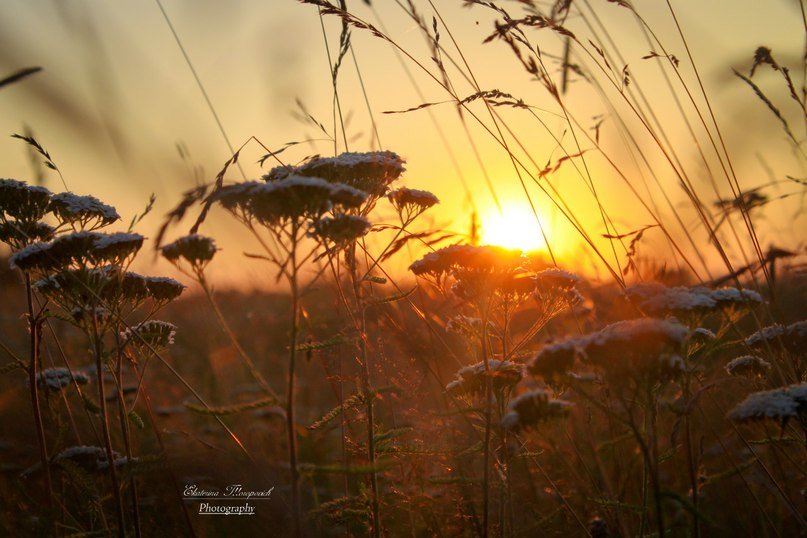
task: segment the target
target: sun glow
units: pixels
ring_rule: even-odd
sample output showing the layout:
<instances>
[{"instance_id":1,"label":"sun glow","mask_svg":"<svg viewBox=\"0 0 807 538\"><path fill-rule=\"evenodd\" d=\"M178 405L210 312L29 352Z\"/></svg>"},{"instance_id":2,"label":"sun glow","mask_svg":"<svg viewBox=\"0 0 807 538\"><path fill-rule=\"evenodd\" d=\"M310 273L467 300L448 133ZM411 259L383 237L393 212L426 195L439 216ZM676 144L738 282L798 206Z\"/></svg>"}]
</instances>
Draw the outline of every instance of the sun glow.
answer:
<instances>
[{"instance_id":1,"label":"sun glow","mask_svg":"<svg viewBox=\"0 0 807 538\"><path fill-rule=\"evenodd\" d=\"M544 237L544 233L549 239L549 231L542 218L540 225L529 208L514 206L504 206L502 214L495 209L482 217L481 222L481 242L485 244L494 245L515 249L519 249L525 252L546 251L547 247Z\"/></svg>"}]
</instances>

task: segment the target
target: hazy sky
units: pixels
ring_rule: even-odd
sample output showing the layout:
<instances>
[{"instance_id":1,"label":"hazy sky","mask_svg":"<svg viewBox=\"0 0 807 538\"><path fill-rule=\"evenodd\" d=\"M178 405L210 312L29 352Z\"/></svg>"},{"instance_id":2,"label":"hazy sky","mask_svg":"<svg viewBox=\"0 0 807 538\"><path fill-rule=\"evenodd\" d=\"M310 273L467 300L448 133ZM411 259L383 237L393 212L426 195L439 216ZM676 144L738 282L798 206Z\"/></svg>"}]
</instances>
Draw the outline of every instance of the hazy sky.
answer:
<instances>
[{"instance_id":1,"label":"hazy sky","mask_svg":"<svg viewBox=\"0 0 807 538\"><path fill-rule=\"evenodd\" d=\"M162 215L176 203L181 192L199 181L211 181L230 153L156 1L4 0L0 9L0 77L24 67L42 66L45 70L24 81L0 90L0 133L20 133L26 124L59 164L71 191L93 194L117 206L127 219L143 206L152 191L159 201L143 232L151 236ZM271 149L281 148L286 142L326 138L334 133L332 90L322 25L316 9L291 0L162 0L164 8L212 102L232 144L239 146L253 135ZM464 125L451 103L405 114L385 115L381 111L406 109L423 103L447 101L450 97L409 58L402 61L389 44L360 31L353 31L353 51L341 64L339 90L350 151L374 150L373 128L357 74L361 74L382 147L398 152L408 160L405 185L432 189L443 201L442 210L433 214L435 224L466 231L472 201L484 220L497 212L485 175L505 208L524 210L526 197L506 152L466 113ZM493 13L480 7L464 8L459 0L415 1L430 27L434 16L443 17L438 27L452 84L460 98L475 92L449 60L461 61L451 37L455 38L481 89L506 91L536 107L536 118L522 110L500 109L502 115L525 150L517 153L535 158L534 172L564 155L552 137L561 139L568 153L575 152L574 136L583 137L606 114L601 131L602 143L649 204L658 203L660 216L670 219L661 191L668 193L672 207L685 208L685 199L662 154L640 136L649 163L643 164L627 151L615 117L625 117L631 133L643 132L612 88L606 98L580 77L573 75L564 101L580 123L579 133L570 132L558 105L526 74L503 43L481 44L493 28ZM797 2L784 0L672 1L745 190L789 176L804 177L804 159L793 155L776 120L731 71L733 67L747 74L756 46L770 46L779 62L790 67L799 85L805 34ZM611 51L618 47L631 74L632 88L642 88L704 201L714 201L707 164L719 168L707 148L705 164L677 111L656 61L642 59L651 49L628 11L604 0L576 3L587 16L585 20L573 13L565 23L588 46L588 38ZM381 27L424 67L436 74L430 51L419 29L394 0L374 0L372 9L355 0L347 5L365 20ZM591 151L585 165L611 219L620 232L651 223L605 159ZM566 162L550 180L593 236L606 232L586 178ZM679 70L702 110L706 110L689 62L664 1L646 0L634 4L671 53L681 61ZM581 260L580 241L549 199L533 186L528 189L559 253ZM806 238L792 222L801 197L788 196L766 216L763 242L793 247ZM0 137L0 176L31 180L34 176L24 147L18 140ZM805 136L803 117L782 92L779 75L763 67L753 80L774 96L800 139ZM543 54L551 76L559 82L562 40L550 30L533 30L527 35ZM280 156L292 163L314 153L332 154L334 144L324 140L292 147ZM244 173L251 180L262 173L255 161L265 152L253 142L243 152ZM324 21L331 55L338 49L339 23L331 18ZM571 58L590 72L598 72L594 59L578 48ZM295 117L299 100L329 133ZM206 232L229 234L235 227L222 217ZM771 197L799 191L786 183L771 187ZM602 23L595 40L584 22L598 20ZM659 234L647 240L662 253L666 247ZM48 172L46 186L59 191L58 177ZM218 270L224 275L240 260L234 256ZM487 111L477 103L473 109L492 127ZM500 3L515 15L521 13L517 2ZM716 181L722 196L729 196L725 178ZM684 213L687 227L697 222L692 211ZM698 122L693 108L685 103L690 121ZM227 178L238 181L241 175L234 169ZM231 253L250 248L233 244ZM580 148L590 149L593 144L580 140ZM612 65L618 79L623 65ZM657 171L660 190L649 171ZM339 132L338 152L345 149Z\"/></svg>"}]
</instances>

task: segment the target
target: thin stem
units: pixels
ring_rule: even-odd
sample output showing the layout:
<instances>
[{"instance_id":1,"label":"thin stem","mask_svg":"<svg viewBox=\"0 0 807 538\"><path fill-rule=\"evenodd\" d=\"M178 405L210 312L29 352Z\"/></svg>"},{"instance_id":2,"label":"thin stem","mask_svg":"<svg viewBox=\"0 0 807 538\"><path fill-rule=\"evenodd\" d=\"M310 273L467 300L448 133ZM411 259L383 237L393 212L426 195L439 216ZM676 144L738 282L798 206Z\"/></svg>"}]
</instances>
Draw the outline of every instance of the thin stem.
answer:
<instances>
[{"instance_id":1,"label":"thin stem","mask_svg":"<svg viewBox=\"0 0 807 538\"><path fill-rule=\"evenodd\" d=\"M120 538L125 538L125 528L123 507L119 483L115 467L115 461L109 428L107 407L103 373L104 369L103 352L96 310L92 308L92 332L96 371L96 379L98 387L100 412L102 431L102 436L105 446L110 478L112 485L118 526L117 533Z\"/></svg>"},{"instance_id":2,"label":"thin stem","mask_svg":"<svg viewBox=\"0 0 807 538\"><path fill-rule=\"evenodd\" d=\"M354 293L358 315L359 333L359 349L361 361L363 365L364 389L367 400L367 416L368 458L371 469L372 517L372 536L376 538L380 537L380 516L378 478L375 466L376 461L374 395L371 372L367 350L366 319L366 311L362 295L361 282L358 277L358 270L356 258L356 249L354 244L350 252L351 259L349 263L353 280Z\"/></svg>"},{"instance_id":3,"label":"thin stem","mask_svg":"<svg viewBox=\"0 0 807 538\"><path fill-rule=\"evenodd\" d=\"M49 516L53 513L53 496L51 476L48 458L46 441L38 391L37 369L39 357L39 331L40 323L33 311L33 295L30 275L25 272L25 279L28 313L30 344L30 355L28 371L32 407L38 440L40 456L40 462L42 467L46 493L46 500Z\"/></svg>"},{"instance_id":4,"label":"thin stem","mask_svg":"<svg viewBox=\"0 0 807 538\"><path fill-rule=\"evenodd\" d=\"M294 397L295 387L295 372L297 347L299 315L298 267L296 257L298 223L293 223L292 228L292 237L290 257L290 269L289 280L291 296L292 323L290 337L288 382L286 411L289 458L291 474L292 498L293 532L296 537L302 537L299 480L297 461L295 419Z\"/></svg>"},{"instance_id":5,"label":"thin stem","mask_svg":"<svg viewBox=\"0 0 807 538\"><path fill-rule=\"evenodd\" d=\"M133 460L133 454L131 442L131 432L128 422L128 415L125 402L123 390L123 355L120 338L120 330L115 330L116 350L116 383L119 412L127 463L131 464ZM141 536L140 518L138 493L135 475L131 474L129 481L131 493L132 514L135 534L137 538Z\"/></svg>"}]
</instances>

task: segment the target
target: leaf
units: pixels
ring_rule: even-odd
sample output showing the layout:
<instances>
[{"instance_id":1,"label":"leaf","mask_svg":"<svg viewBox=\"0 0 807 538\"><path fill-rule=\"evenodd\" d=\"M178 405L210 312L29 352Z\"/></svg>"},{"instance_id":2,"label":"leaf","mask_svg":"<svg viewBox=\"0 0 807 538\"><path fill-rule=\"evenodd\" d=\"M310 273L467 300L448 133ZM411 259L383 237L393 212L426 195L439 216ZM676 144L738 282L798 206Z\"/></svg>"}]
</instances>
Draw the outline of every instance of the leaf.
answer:
<instances>
[{"instance_id":1,"label":"leaf","mask_svg":"<svg viewBox=\"0 0 807 538\"><path fill-rule=\"evenodd\" d=\"M229 415L241 413L247 411L265 407L277 405L280 401L271 397L245 403L214 407L207 407L189 402L184 402L183 405L189 410L200 414L209 415Z\"/></svg>"},{"instance_id":2,"label":"leaf","mask_svg":"<svg viewBox=\"0 0 807 538\"><path fill-rule=\"evenodd\" d=\"M43 67L28 67L20 70L0 80L0 88L14 83L19 81L29 76L42 71Z\"/></svg>"}]
</instances>

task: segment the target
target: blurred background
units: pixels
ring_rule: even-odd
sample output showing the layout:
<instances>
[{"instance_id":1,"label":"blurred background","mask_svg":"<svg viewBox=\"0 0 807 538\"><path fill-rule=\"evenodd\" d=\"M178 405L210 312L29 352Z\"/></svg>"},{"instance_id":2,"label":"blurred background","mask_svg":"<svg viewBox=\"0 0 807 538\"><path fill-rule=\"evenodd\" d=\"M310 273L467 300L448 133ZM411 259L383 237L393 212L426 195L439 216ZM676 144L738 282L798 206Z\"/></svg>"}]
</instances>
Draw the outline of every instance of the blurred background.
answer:
<instances>
[{"instance_id":1,"label":"blurred background","mask_svg":"<svg viewBox=\"0 0 807 538\"><path fill-rule=\"evenodd\" d=\"M104 1L5 0L0 8L0 78L34 65L43 70L0 90L0 176L42 183L55 192L65 187L13 133L30 133L49 151L72 192L94 195L118 208L126 225L156 193L156 207L138 229L152 239L164 216L190 187L213 180L233 151L253 137L272 151L298 141L276 157L292 165L311 155L389 148L407 159L403 185L432 190L443 202L427 226L469 234L472 213L476 213L483 241L530 249L547 249L526 196L531 199L558 262L594 276L608 274L540 186L527 182L526 193L507 153L486 130L492 125L481 103L470 103L488 128L458 110L436 80L441 78L428 40L408 13L414 5L433 35L437 27L451 84L460 98L476 92L462 74L472 72L480 89L504 91L534 106L535 115L505 106L498 109L524 149L513 150L534 157L536 171L556 164L563 154L587 150L585 164L601 202L592 197L588 180L566 162L547 177L590 236L605 244L604 233L625 233L654 223L624 182L581 134L595 135L661 220L671 223L673 210L680 210L682 223L673 234L694 239L684 247L689 256L700 246L712 271L720 275L720 264L672 169L613 89L609 95L561 62L566 41L557 33L543 29L529 34L557 81L566 78L565 105L580 123L579 133L570 133L559 104L525 71L502 41L483 44L498 17L491 10L454 0L415 2L348 0L348 9L384 31L401 49L364 31L352 31L352 46L339 68L338 95L346 134L337 129L330 69L338 51L341 25L337 17L320 17L316 7L289 0L220 2L215 0ZM799 2L790 0L693 2L677 0L672 2L743 190L763 187L769 202L753 212L761 245L800 250L804 243L803 186L805 175L803 150L788 142L780 122L732 69L748 75L758 46L770 47L778 63L789 67L799 89L803 83L804 24ZM596 19L600 38L621 55L633 88L641 88L678 157L704 203L733 198L725 179L717 181L718 197L708 179L720 165L710 153L693 107L684 103L685 116L678 111L675 99L687 101L684 88L664 81L674 75L668 64L646 56L653 50L632 14L614 3L596 0L578 4L578 9L597 15L583 20L572 12L564 23L584 42L592 35L586 23ZM214 215L201 231L216 236L224 250L209 270L219 285L256 286L265 268L244 260L242 252L252 249L227 215ZM668 51L681 62L678 71L704 115L708 109L666 2L643 0L634 5ZM778 106L800 142L804 140L804 114L789 97L779 72L762 65L752 79ZM256 162L267 150L253 140L241 151L240 166L229 169L226 180L255 179L279 161ZM664 260L673 254L661 234L650 230L641 241L642 254ZM573 47L570 61L605 81L592 57ZM625 133L637 133L647 163L637 160ZM425 102L441 104L402 114L382 114L417 107ZM192 222L183 222L168 238L185 233ZM502 2L502 6L519 15L519 2ZM726 248L742 264L739 246ZM613 221L604 226L600 203ZM693 138L683 117L696 124ZM139 263L151 265L154 259L146 255ZM549 13L553 4L536 2ZM209 108L200 82L221 125ZM147 272L171 271L164 265ZM616 252L614 266L625 263Z\"/></svg>"}]
</instances>

